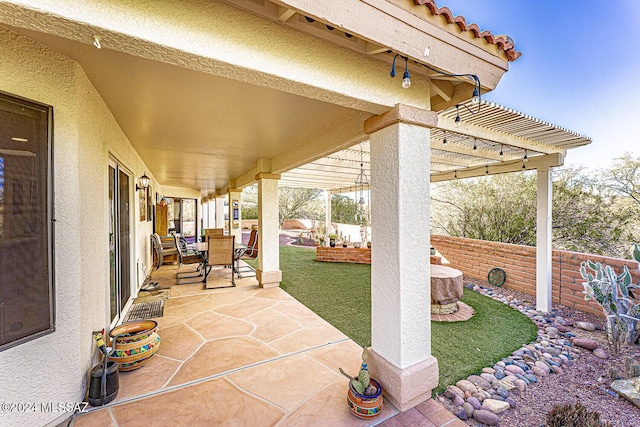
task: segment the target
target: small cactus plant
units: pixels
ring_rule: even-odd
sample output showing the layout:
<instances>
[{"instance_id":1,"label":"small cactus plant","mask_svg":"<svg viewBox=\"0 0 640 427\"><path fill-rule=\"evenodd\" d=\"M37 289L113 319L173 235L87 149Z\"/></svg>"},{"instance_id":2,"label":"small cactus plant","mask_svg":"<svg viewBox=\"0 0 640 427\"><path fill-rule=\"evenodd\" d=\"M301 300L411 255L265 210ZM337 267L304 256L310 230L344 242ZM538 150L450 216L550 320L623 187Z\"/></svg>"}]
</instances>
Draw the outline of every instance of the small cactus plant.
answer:
<instances>
[{"instance_id":1,"label":"small cactus plant","mask_svg":"<svg viewBox=\"0 0 640 427\"><path fill-rule=\"evenodd\" d=\"M589 411L585 406L578 402L572 405L554 405L553 409L547 415L546 427L611 427L612 425L606 422L601 422L599 413L595 411Z\"/></svg>"},{"instance_id":2,"label":"small cactus plant","mask_svg":"<svg viewBox=\"0 0 640 427\"><path fill-rule=\"evenodd\" d=\"M348 374L341 368L339 368L340 373L342 374L350 380L350 383L353 388L358 394L366 396L372 396L377 392L377 388L371 383L370 378L370 373L369 373L366 361L368 356L367 348L364 348L362 355L362 364L359 372L357 377L353 377Z\"/></svg>"}]
</instances>

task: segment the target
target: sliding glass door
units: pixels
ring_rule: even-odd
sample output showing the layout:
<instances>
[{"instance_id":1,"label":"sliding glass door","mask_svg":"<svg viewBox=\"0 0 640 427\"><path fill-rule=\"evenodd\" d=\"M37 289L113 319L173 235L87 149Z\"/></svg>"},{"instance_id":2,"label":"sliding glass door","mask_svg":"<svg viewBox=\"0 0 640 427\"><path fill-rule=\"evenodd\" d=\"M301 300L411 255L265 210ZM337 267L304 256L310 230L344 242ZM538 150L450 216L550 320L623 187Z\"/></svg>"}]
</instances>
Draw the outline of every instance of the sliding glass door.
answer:
<instances>
[{"instance_id":1,"label":"sliding glass door","mask_svg":"<svg viewBox=\"0 0 640 427\"><path fill-rule=\"evenodd\" d=\"M131 272L130 205L130 188L131 178L129 173L125 171L115 162L110 162L108 167L109 181L109 246L110 268L110 317L113 324L119 320L123 310L131 295Z\"/></svg>"}]
</instances>

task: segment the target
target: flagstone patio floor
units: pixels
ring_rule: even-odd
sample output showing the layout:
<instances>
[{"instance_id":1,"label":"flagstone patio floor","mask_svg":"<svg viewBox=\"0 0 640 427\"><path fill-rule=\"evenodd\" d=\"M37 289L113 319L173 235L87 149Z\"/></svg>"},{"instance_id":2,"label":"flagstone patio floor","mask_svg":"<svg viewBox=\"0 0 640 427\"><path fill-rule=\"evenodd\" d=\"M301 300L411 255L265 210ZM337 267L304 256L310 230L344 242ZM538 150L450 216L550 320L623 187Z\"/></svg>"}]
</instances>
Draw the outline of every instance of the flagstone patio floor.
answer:
<instances>
[{"instance_id":1,"label":"flagstone patio floor","mask_svg":"<svg viewBox=\"0 0 640 427\"><path fill-rule=\"evenodd\" d=\"M204 290L202 284L175 285L176 266L166 265L152 273L158 282L171 284L170 298L166 301L163 317L157 318L161 343L159 350L146 365L135 371L120 373L120 386L117 398L106 406L91 409L73 420L73 426L222 426L358 426L381 425L385 426L462 427L467 426L432 399L400 414L387 401L381 414L373 420L360 420L350 413L345 399L349 381L338 373L338 366L355 374L360 366L362 349L345 335L279 288L261 289L254 277L237 279L235 288ZM229 283L229 270L213 270L208 279L222 286Z\"/></svg>"}]
</instances>

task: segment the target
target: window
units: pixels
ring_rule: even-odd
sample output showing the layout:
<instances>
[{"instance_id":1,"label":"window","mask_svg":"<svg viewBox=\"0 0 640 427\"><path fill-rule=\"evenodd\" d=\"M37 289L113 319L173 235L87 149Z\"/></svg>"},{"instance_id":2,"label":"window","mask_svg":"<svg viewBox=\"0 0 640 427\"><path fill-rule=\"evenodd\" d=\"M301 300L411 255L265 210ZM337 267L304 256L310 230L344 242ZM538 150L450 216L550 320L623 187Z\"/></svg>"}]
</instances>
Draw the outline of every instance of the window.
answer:
<instances>
[{"instance_id":1,"label":"window","mask_svg":"<svg viewBox=\"0 0 640 427\"><path fill-rule=\"evenodd\" d=\"M49 333L54 330L53 255L52 248L53 234L52 223L53 211L52 190L52 108L0 92L0 351Z\"/></svg>"}]
</instances>

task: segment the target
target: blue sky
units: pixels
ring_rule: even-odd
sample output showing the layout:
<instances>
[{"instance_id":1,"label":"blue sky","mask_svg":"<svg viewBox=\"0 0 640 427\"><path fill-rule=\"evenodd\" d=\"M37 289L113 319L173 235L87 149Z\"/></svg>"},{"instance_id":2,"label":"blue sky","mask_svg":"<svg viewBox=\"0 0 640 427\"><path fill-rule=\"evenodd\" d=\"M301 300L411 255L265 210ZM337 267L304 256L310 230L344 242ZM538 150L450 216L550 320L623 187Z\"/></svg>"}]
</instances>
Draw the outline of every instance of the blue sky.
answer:
<instances>
[{"instance_id":1,"label":"blue sky","mask_svg":"<svg viewBox=\"0 0 640 427\"><path fill-rule=\"evenodd\" d=\"M505 34L515 39L516 49L524 54L512 64L495 91L487 94L485 98L592 138L590 146L569 150L564 164L573 166L582 165L592 169L611 166L613 159L629 152L640 158L640 12L640 0L630 0L439 0L437 5L449 7L454 15L463 15L468 23L475 23L483 30L488 30L497 35Z\"/></svg>"}]
</instances>

